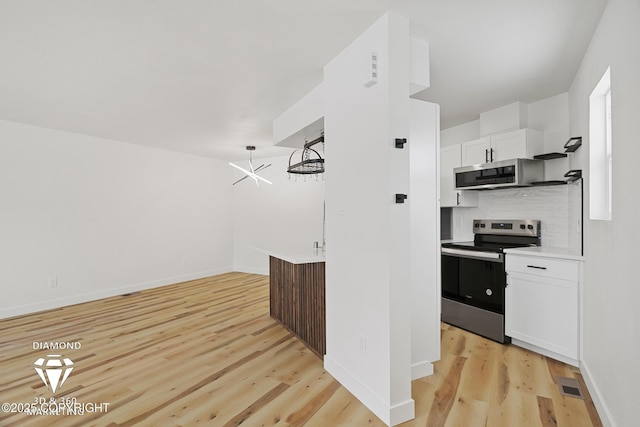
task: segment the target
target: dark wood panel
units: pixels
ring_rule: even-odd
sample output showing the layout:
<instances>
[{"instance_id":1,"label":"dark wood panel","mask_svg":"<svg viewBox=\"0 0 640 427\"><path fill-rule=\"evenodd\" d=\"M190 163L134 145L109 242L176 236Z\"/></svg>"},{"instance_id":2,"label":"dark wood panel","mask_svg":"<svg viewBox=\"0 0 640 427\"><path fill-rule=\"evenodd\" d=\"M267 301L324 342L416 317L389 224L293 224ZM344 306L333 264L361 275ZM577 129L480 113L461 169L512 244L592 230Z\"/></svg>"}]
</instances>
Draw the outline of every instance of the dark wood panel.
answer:
<instances>
[{"instance_id":1,"label":"dark wood panel","mask_svg":"<svg viewBox=\"0 0 640 427\"><path fill-rule=\"evenodd\" d=\"M270 256L270 313L273 318L279 321L297 336L319 356L323 358L326 348L325 325L325 262L300 264L293 264L276 257Z\"/></svg>"}]
</instances>

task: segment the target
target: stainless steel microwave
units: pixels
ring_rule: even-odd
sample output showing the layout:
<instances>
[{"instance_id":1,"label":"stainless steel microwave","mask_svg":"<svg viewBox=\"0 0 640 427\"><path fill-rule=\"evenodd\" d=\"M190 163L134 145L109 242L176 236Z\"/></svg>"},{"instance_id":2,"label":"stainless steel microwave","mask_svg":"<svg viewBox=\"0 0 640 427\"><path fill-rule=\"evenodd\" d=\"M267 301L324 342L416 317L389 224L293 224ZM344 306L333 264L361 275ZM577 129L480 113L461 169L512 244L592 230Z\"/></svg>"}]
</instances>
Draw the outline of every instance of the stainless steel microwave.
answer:
<instances>
[{"instance_id":1,"label":"stainless steel microwave","mask_svg":"<svg viewBox=\"0 0 640 427\"><path fill-rule=\"evenodd\" d=\"M521 158L461 167L454 169L455 181L455 188L460 190L477 189L492 189L510 187L530 186L535 182L540 182L544 180L544 164L543 160L526 159Z\"/></svg>"}]
</instances>

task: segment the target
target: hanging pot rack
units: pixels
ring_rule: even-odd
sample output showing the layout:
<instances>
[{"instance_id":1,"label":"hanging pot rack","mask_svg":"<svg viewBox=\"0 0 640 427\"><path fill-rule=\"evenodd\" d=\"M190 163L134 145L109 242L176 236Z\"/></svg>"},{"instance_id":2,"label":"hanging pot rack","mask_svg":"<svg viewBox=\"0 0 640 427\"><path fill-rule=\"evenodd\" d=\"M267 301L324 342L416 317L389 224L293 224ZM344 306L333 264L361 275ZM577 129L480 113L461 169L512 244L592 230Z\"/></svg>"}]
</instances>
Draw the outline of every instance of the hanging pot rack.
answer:
<instances>
[{"instance_id":1,"label":"hanging pot rack","mask_svg":"<svg viewBox=\"0 0 640 427\"><path fill-rule=\"evenodd\" d=\"M324 160L318 151L312 148L311 147L319 143L324 143L324 135L322 135L315 140L305 143L302 149L298 149L293 152L290 157L287 172L291 174L296 174L307 175L325 173L324 164ZM300 162L292 164L293 156L300 151Z\"/></svg>"}]
</instances>

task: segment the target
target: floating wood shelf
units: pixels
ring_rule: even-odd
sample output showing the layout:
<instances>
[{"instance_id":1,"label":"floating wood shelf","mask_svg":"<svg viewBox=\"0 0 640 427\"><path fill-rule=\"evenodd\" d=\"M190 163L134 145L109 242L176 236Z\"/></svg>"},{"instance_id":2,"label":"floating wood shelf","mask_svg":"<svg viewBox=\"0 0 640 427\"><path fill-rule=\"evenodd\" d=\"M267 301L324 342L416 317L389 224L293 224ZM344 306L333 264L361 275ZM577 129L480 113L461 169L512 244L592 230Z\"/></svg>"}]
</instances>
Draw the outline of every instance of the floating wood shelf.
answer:
<instances>
[{"instance_id":1,"label":"floating wood shelf","mask_svg":"<svg viewBox=\"0 0 640 427\"><path fill-rule=\"evenodd\" d=\"M561 180L548 180L550 181L545 181L533 182L532 185L537 186L543 186L562 185L567 184L567 181Z\"/></svg>"},{"instance_id":2,"label":"floating wood shelf","mask_svg":"<svg viewBox=\"0 0 640 427\"><path fill-rule=\"evenodd\" d=\"M564 146L566 154L568 152L575 152L582 144L582 137L572 137L566 142Z\"/></svg>"},{"instance_id":3,"label":"floating wood shelf","mask_svg":"<svg viewBox=\"0 0 640 427\"><path fill-rule=\"evenodd\" d=\"M547 160L555 159L559 158L563 158L567 157L567 153L562 153L554 152L552 153L548 153L534 156L534 159Z\"/></svg>"}]
</instances>

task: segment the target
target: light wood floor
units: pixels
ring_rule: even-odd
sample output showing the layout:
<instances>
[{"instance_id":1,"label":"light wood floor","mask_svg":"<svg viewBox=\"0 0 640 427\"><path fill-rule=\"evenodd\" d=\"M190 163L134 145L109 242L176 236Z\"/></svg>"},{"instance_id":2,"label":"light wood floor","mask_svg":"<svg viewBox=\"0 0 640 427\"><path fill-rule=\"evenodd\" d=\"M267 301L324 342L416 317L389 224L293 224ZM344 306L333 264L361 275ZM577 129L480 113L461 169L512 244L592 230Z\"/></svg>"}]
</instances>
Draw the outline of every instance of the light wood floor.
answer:
<instances>
[{"instance_id":1,"label":"light wood floor","mask_svg":"<svg viewBox=\"0 0 640 427\"><path fill-rule=\"evenodd\" d=\"M82 403L109 402L108 412L71 416L35 416L0 412L0 426L238 426L381 426L385 425L324 371L321 361L294 337L268 315L268 277L241 273L231 273L209 278L0 321L0 403L32 403L37 396L49 399L51 395L33 369L34 360L52 351L32 349L33 341L80 341L82 349L57 352L73 360L74 370L55 398L75 398ZM402 426L454 427L489 426L559 426L580 427L601 425L591 401L562 396L554 382L557 375L575 377L584 385L577 369L512 346L504 346L444 324L442 330L442 358L435 366L436 374L412 383L417 418Z\"/></svg>"}]
</instances>

